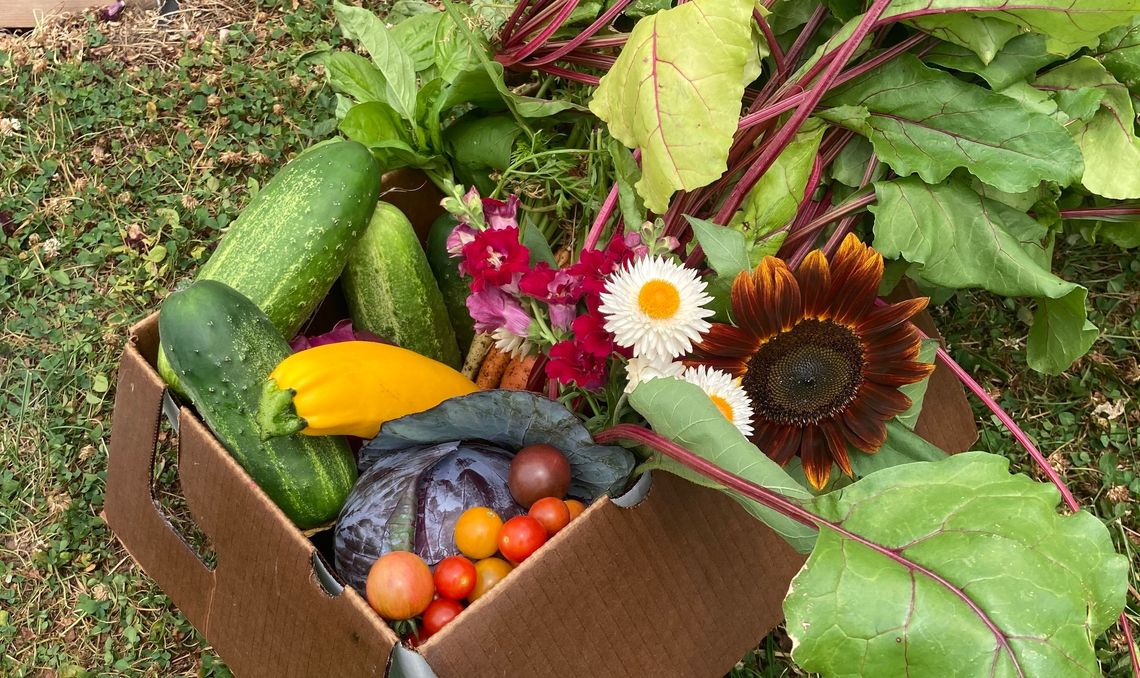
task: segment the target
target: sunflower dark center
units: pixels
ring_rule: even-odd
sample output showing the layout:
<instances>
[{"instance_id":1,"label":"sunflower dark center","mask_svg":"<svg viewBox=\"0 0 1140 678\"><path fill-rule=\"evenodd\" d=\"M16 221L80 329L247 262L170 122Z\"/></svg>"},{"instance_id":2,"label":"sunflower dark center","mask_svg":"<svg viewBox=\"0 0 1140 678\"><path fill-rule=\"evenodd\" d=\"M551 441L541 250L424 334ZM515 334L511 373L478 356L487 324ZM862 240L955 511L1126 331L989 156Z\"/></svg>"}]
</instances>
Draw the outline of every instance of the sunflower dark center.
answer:
<instances>
[{"instance_id":1,"label":"sunflower dark center","mask_svg":"<svg viewBox=\"0 0 1140 678\"><path fill-rule=\"evenodd\" d=\"M858 337L848 328L829 321L805 319L788 331L778 335L761 346L749 361L743 384L759 415L776 423L802 426L828 418L843 410L857 395L862 381L861 370L864 364L863 347Z\"/></svg>"}]
</instances>

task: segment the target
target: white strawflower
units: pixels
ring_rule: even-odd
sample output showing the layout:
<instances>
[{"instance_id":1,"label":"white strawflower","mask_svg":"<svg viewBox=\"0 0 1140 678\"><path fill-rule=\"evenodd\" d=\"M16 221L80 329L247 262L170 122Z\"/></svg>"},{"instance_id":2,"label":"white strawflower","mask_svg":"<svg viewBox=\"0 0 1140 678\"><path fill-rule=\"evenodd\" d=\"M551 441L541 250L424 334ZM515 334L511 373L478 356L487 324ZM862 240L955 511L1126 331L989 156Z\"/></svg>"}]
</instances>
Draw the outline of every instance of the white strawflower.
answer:
<instances>
[{"instance_id":1,"label":"white strawflower","mask_svg":"<svg viewBox=\"0 0 1140 678\"><path fill-rule=\"evenodd\" d=\"M513 333L503 326L494 330L492 334L496 347L501 351L510 355L511 358L521 358L533 352L533 347L526 337L523 337Z\"/></svg>"},{"instance_id":2,"label":"white strawflower","mask_svg":"<svg viewBox=\"0 0 1140 678\"><path fill-rule=\"evenodd\" d=\"M695 271L663 257L643 257L610 274L602 294L600 310L606 319L605 329L614 335L617 345L633 348L635 356L652 360L667 361L689 352L692 347L711 326L705 319L715 312L703 307L713 299L705 293L706 286Z\"/></svg>"},{"instance_id":3,"label":"white strawflower","mask_svg":"<svg viewBox=\"0 0 1140 678\"><path fill-rule=\"evenodd\" d=\"M682 377L685 380L700 387L709 397L726 419L733 423L745 437L750 437L753 432L752 422L753 416L753 409L749 398L742 386L740 379L732 377L729 373L702 365L686 369Z\"/></svg>"},{"instance_id":4,"label":"white strawflower","mask_svg":"<svg viewBox=\"0 0 1140 678\"><path fill-rule=\"evenodd\" d=\"M647 359L643 358L631 358L626 365L627 384L623 392L631 393L640 383L662 377L668 377L681 378L685 368L682 363Z\"/></svg>"}]
</instances>

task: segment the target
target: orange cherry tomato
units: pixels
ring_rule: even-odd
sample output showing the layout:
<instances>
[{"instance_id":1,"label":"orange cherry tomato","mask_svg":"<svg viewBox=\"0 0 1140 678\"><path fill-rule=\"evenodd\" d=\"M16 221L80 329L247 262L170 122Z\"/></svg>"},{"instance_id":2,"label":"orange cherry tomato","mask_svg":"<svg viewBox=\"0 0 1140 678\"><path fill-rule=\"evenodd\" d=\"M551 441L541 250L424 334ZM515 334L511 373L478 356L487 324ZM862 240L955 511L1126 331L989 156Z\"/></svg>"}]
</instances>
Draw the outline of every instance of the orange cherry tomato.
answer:
<instances>
[{"instance_id":1,"label":"orange cherry tomato","mask_svg":"<svg viewBox=\"0 0 1140 678\"><path fill-rule=\"evenodd\" d=\"M567 503L558 498L548 497L536 501L529 510L528 515L538 521L544 528L549 536L553 536L570 522L571 516Z\"/></svg>"},{"instance_id":2,"label":"orange cherry tomato","mask_svg":"<svg viewBox=\"0 0 1140 678\"><path fill-rule=\"evenodd\" d=\"M547 531L538 520L529 516L517 516L505 522L500 533L498 542L499 550L506 559L513 563L521 563L545 543L547 539Z\"/></svg>"},{"instance_id":3,"label":"orange cherry tomato","mask_svg":"<svg viewBox=\"0 0 1140 678\"><path fill-rule=\"evenodd\" d=\"M406 620L421 614L432 601L434 590L432 574L426 563L416 554L405 551L393 551L381 556L371 568L366 583L366 598L374 610L387 620Z\"/></svg>"},{"instance_id":4,"label":"orange cherry tomato","mask_svg":"<svg viewBox=\"0 0 1140 678\"><path fill-rule=\"evenodd\" d=\"M586 507L581 501L569 499L564 501L569 511L571 520L575 519L584 511Z\"/></svg>"},{"instance_id":5,"label":"orange cherry tomato","mask_svg":"<svg viewBox=\"0 0 1140 678\"><path fill-rule=\"evenodd\" d=\"M467 510L461 515L456 524L454 536L456 546L460 552L472 559L477 560L490 557L497 551L499 533L503 524L502 519L491 509L484 507L476 507Z\"/></svg>"},{"instance_id":6,"label":"orange cherry tomato","mask_svg":"<svg viewBox=\"0 0 1140 678\"><path fill-rule=\"evenodd\" d=\"M456 600L467 598L471 593L475 586L477 576L474 564L467 558L463 556L451 556L440 561L436 566L434 574L434 581L436 589L441 597Z\"/></svg>"},{"instance_id":7,"label":"orange cherry tomato","mask_svg":"<svg viewBox=\"0 0 1140 678\"><path fill-rule=\"evenodd\" d=\"M475 587L469 597L469 601L475 601L496 586L513 568L511 564L504 560L496 557L479 560L475 565L477 575Z\"/></svg>"}]
</instances>

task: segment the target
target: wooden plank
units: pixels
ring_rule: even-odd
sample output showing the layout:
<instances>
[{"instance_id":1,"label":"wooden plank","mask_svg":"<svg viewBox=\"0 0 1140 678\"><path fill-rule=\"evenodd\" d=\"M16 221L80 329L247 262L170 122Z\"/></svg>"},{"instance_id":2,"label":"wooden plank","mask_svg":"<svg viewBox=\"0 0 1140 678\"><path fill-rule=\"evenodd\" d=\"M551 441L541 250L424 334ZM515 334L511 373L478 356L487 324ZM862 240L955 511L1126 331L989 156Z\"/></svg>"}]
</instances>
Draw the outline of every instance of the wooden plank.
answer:
<instances>
[{"instance_id":1,"label":"wooden plank","mask_svg":"<svg viewBox=\"0 0 1140 678\"><path fill-rule=\"evenodd\" d=\"M77 12L100 4L100 0L0 0L0 27L7 28L32 28L47 15L57 12Z\"/></svg>"}]
</instances>

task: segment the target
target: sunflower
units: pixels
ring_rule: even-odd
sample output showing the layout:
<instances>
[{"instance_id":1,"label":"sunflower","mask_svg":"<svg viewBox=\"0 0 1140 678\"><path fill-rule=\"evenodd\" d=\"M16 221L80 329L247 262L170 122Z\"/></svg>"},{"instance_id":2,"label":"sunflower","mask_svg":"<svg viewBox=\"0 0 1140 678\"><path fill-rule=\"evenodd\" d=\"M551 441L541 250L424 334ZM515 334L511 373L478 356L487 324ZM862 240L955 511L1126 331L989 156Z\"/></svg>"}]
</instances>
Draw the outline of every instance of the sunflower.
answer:
<instances>
[{"instance_id":1,"label":"sunflower","mask_svg":"<svg viewBox=\"0 0 1140 678\"><path fill-rule=\"evenodd\" d=\"M781 465L799 454L808 481L818 489L827 484L833 461L848 476L852 475L847 445L867 453L875 453L886 439L886 421L906 410L912 403L897 387L921 381L934 367L918 361L920 336L907 321L926 307L927 299L919 298L881 307L874 305L883 272L883 257L852 235L848 235L829 263L821 251L812 251L794 274L782 260L767 256L754 271L739 274L732 285L731 304L736 326L715 323L685 362L689 365L706 365L738 377L754 408L752 441Z\"/></svg>"}]
</instances>

